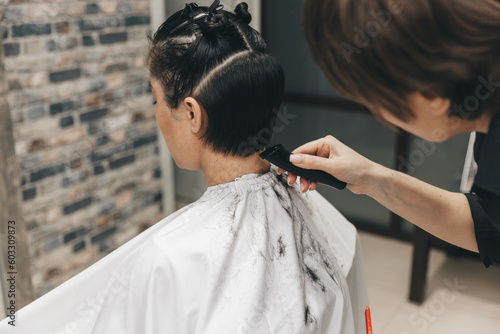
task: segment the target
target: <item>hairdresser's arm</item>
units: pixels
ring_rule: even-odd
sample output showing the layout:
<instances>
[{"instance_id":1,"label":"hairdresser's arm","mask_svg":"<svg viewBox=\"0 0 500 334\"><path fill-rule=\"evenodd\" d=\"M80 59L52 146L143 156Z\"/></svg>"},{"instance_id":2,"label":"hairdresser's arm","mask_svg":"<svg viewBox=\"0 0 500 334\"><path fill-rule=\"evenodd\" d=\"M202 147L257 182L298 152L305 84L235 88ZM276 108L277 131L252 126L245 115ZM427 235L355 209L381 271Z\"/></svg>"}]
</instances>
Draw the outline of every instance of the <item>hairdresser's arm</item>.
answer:
<instances>
[{"instance_id":1,"label":"hairdresser's arm","mask_svg":"<svg viewBox=\"0 0 500 334\"><path fill-rule=\"evenodd\" d=\"M303 168L323 170L347 183L347 188L357 194L364 194L370 196L393 212L439 238L463 248L477 252L478 248L475 236L473 220L468 202L464 194L446 191L419 180L406 174L389 169L374 162L362 156L331 136L320 139L306 144L293 151L293 157L302 158L302 162L297 163L291 160L296 165ZM300 180L302 189L314 190L317 185L306 180ZM289 174L289 179L291 183L295 182L297 176Z\"/></svg>"}]
</instances>

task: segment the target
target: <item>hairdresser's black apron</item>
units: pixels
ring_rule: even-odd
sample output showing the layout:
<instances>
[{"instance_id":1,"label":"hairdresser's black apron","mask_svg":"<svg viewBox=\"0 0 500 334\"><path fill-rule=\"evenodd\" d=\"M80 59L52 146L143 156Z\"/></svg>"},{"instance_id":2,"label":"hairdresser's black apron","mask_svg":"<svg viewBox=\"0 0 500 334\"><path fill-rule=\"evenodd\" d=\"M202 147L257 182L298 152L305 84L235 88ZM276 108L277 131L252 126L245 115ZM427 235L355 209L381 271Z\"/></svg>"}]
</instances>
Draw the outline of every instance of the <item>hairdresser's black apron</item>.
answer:
<instances>
[{"instance_id":1,"label":"hairdresser's black apron","mask_svg":"<svg viewBox=\"0 0 500 334\"><path fill-rule=\"evenodd\" d=\"M478 165L478 169L470 195L466 194L471 210L479 252L482 261L486 267L496 262L500 262L500 111L492 119L487 134L477 133L474 148L474 158Z\"/></svg>"}]
</instances>

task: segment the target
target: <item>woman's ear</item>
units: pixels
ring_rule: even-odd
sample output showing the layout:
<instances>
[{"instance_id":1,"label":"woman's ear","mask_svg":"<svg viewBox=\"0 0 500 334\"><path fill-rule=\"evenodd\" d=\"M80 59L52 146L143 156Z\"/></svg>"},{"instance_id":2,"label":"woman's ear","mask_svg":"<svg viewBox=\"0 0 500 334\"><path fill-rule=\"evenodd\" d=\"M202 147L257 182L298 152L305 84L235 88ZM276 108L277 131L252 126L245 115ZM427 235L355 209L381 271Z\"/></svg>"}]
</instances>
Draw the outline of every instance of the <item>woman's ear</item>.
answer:
<instances>
[{"instance_id":1,"label":"woman's ear","mask_svg":"<svg viewBox=\"0 0 500 334\"><path fill-rule=\"evenodd\" d=\"M204 122L204 118L207 116L202 106L198 101L191 97L186 97L183 101L187 119L190 123L190 127L193 133L199 133L202 129Z\"/></svg>"},{"instance_id":2,"label":"woman's ear","mask_svg":"<svg viewBox=\"0 0 500 334\"><path fill-rule=\"evenodd\" d=\"M419 105L427 110L432 114L436 116L441 116L446 115L449 109L450 109L451 103L449 99L444 98L437 96L429 96L420 92L418 92L415 97L417 101L418 106Z\"/></svg>"}]
</instances>

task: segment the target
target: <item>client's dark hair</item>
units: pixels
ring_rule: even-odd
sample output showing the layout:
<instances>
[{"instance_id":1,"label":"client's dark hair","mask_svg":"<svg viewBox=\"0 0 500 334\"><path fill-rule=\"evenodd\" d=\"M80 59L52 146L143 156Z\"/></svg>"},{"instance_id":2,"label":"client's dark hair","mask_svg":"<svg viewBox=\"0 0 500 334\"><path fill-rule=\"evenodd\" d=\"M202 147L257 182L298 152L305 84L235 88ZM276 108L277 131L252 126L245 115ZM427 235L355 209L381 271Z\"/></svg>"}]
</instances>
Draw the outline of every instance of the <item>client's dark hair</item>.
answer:
<instances>
[{"instance_id":1,"label":"client's dark hair","mask_svg":"<svg viewBox=\"0 0 500 334\"><path fill-rule=\"evenodd\" d=\"M403 121L411 119L414 113L407 106L406 96L411 93L420 92L425 96L448 98L451 102L450 115L474 120L486 112L495 113L500 106L500 90L497 85L500 80L500 2L493 0L323 0L305 0L303 28L315 60L326 74L335 89L343 95L366 105L376 116L378 108L384 108Z\"/></svg>"},{"instance_id":2,"label":"client's dark hair","mask_svg":"<svg viewBox=\"0 0 500 334\"><path fill-rule=\"evenodd\" d=\"M271 128L273 118L280 106L284 89L284 74L281 66L276 59L266 53L266 44L261 35L247 24L252 20L245 2L236 5L235 14L216 8L200 7L194 3L186 4L185 8L175 13L159 27L152 40L149 66L151 75L160 81L165 92L167 102L170 108L176 109L185 97L191 96L196 99L206 111L208 120L204 127L204 133L200 138L215 151L232 155L246 157L264 148L269 142L253 141L251 150L248 145L243 145L265 128Z\"/></svg>"}]
</instances>

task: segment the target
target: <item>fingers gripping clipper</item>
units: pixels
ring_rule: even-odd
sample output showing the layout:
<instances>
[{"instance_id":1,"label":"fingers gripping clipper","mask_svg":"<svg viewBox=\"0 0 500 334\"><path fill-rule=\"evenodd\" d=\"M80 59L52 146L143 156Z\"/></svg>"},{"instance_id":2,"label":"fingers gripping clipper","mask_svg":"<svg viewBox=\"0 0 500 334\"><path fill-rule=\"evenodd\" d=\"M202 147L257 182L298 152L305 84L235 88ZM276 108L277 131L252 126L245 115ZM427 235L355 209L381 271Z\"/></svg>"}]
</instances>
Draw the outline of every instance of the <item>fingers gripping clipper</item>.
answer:
<instances>
[{"instance_id":1,"label":"fingers gripping clipper","mask_svg":"<svg viewBox=\"0 0 500 334\"><path fill-rule=\"evenodd\" d=\"M273 164L289 172L308 180L324 184L340 190L344 189L346 187L346 183L337 179L331 175L323 171L311 169L304 169L296 166L289 161L289 158L292 153L285 149L282 144L278 144L265 150L265 151L259 154L260 158L267 160Z\"/></svg>"}]
</instances>

